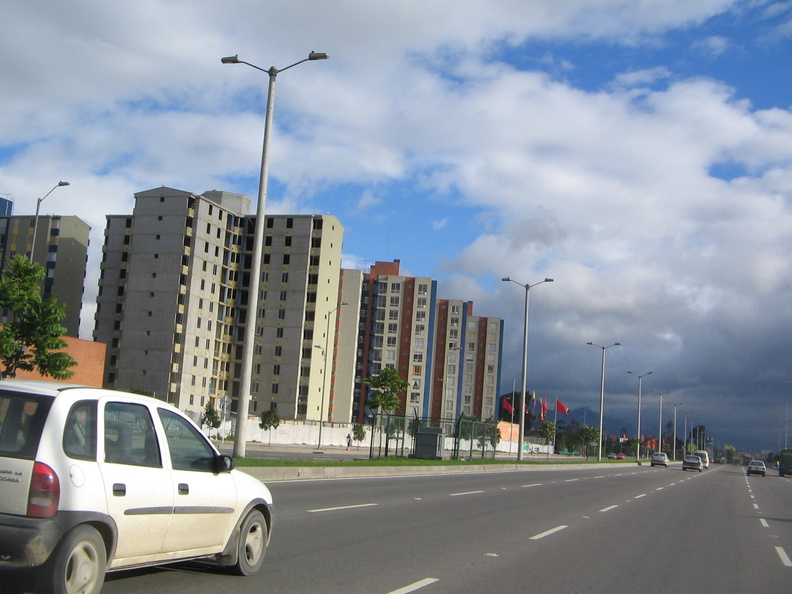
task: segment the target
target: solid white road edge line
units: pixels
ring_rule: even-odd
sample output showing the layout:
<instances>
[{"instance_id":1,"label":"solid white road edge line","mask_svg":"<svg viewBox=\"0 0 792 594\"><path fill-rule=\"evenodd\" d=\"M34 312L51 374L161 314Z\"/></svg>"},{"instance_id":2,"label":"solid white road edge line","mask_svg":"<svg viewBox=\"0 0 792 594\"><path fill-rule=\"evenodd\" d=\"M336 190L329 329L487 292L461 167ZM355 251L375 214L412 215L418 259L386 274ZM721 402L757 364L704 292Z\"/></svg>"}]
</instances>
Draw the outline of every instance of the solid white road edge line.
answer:
<instances>
[{"instance_id":1,"label":"solid white road edge line","mask_svg":"<svg viewBox=\"0 0 792 594\"><path fill-rule=\"evenodd\" d=\"M399 589L393 591L387 594L407 594L414 591L418 590L422 588L438 581L438 578L425 578L425 579L415 582L414 583Z\"/></svg>"}]
</instances>

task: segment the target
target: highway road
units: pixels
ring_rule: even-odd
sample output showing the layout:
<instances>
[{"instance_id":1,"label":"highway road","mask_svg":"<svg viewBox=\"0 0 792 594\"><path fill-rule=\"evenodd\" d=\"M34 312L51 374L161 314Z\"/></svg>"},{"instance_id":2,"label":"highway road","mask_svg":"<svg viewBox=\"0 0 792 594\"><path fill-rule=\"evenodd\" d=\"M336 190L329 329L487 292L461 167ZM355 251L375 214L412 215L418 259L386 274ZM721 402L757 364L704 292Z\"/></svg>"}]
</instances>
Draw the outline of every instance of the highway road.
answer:
<instances>
[{"instance_id":1,"label":"highway road","mask_svg":"<svg viewBox=\"0 0 792 594\"><path fill-rule=\"evenodd\" d=\"M745 476L743 467L713 465L703 473L682 471L678 465L669 468L626 465L619 467L571 467L567 469L458 475L282 482L270 483L276 505L275 530L261 575L245 578L231 576L196 562L108 575L103 593L121 593L190 591L255 593L455 593L497 591L543 593L652 591L667 592L790 592L792 584L792 478Z\"/></svg>"}]
</instances>

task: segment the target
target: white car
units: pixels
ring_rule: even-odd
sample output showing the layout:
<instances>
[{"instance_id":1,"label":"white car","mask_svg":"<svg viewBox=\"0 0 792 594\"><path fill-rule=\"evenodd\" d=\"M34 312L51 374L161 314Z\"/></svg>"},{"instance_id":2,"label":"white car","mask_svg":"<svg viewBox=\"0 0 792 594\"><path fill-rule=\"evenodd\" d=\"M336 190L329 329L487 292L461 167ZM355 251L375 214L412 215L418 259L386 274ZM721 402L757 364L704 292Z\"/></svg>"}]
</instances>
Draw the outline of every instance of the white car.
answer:
<instances>
[{"instance_id":1,"label":"white car","mask_svg":"<svg viewBox=\"0 0 792 594\"><path fill-rule=\"evenodd\" d=\"M749 462L746 473L748 477L753 474L757 474L766 477L766 464L762 461L757 460L753 460Z\"/></svg>"},{"instance_id":2,"label":"white car","mask_svg":"<svg viewBox=\"0 0 792 594\"><path fill-rule=\"evenodd\" d=\"M234 469L233 457L219 454L191 420L171 405L154 398L108 390L36 381L0 380L0 568L41 567L32 573L42 591L99 593L106 572L196 558L210 558L242 575L255 574L261 566L272 530L272 499L269 490L258 480Z\"/></svg>"},{"instance_id":3,"label":"white car","mask_svg":"<svg viewBox=\"0 0 792 594\"><path fill-rule=\"evenodd\" d=\"M666 453L661 452L657 452L651 455L650 465L653 467L657 465L662 465L668 468L669 464L669 459Z\"/></svg>"}]
</instances>

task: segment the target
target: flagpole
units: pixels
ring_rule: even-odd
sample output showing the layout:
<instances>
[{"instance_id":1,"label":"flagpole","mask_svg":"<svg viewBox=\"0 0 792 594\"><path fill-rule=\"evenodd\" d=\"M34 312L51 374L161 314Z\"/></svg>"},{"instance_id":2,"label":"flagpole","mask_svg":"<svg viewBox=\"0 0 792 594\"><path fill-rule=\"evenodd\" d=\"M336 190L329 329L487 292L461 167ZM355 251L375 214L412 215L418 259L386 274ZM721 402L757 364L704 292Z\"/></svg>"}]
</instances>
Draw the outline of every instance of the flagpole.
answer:
<instances>
[{"instance_id":1,"label":"flagpole","mask_svg":"<svg viewBox=\"0 0 792 594\"><path fill-rule=\"evenodd\" d=\"M512 451L514 416L514 395L516 387L516 378L513 378L513 389L511 395L511 400L510 402L512 406L511 413L511 420L510 437L509 441L510 445L509 455Z\"/></svg>"}]
</instances>

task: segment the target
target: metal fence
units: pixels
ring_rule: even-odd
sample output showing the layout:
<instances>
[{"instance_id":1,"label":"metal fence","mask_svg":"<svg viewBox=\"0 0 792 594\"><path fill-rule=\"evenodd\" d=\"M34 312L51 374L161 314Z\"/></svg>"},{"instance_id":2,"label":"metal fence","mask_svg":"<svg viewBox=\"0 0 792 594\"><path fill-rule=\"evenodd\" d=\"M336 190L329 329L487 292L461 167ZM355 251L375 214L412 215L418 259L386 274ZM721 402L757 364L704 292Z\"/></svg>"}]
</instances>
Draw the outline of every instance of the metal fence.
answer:
<instances>
[{"instance_id":1,"label":"metal fence","mask_svg":"<svg viewBox=\"0 0 792 594\"><path fill-rule=\"evenodd\" d=\"M413 457L419 449L418 444L421 435L430 433L442 436L441 457L455 459L494 459L500 436L496 420L481 421L461 414L458 418L418 417L411 417L386 413L376 413L370 419L369 429L372 433L370 452L370 458L377 459L390 456Z\"/></svg>"}]
</instances>

